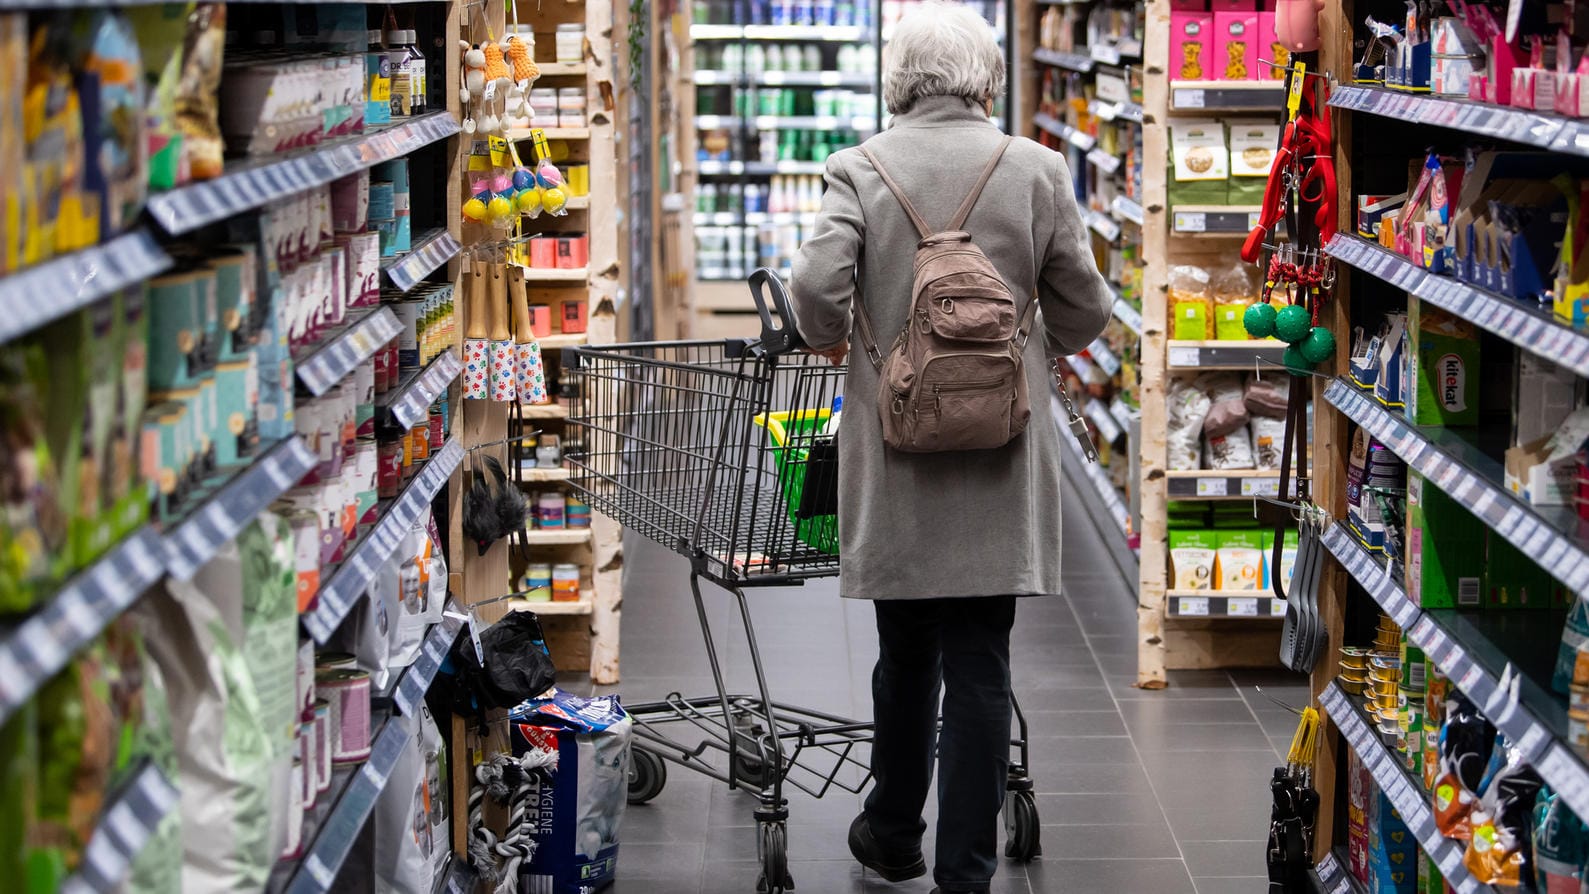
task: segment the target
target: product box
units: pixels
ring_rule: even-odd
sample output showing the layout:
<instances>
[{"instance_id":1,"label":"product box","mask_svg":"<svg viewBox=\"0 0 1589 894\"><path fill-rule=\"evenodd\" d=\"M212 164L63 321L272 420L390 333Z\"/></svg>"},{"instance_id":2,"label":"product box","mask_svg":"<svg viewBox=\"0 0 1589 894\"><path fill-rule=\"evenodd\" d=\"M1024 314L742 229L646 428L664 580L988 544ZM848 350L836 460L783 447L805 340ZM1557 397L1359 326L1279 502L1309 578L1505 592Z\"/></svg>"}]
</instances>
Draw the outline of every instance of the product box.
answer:
<instances>
[{"instance_id":1,"label":"product box","mask_svg":"<svg viewBox=\"0 0 1589 894\"><path fill-rule=\"evenodd\" d=\"M1254 78L1261 80L1284 80L1291 61L1289 49L1279 41L1277 33L1276 14L1271 8L1258 12L1258 42L1260 60Z\"/></svg>"},{"instance_id":2,"label":"product box","mask_svg":"<svg viewBox=\"0 0 1589 894\"><path fill-rule=\"evenodd\" d=\"M1258 13L1249 7L1244 11L1214 11L1214 40L1213 55L1207 67L1215 80L1241 81L1258 79L1258 56L1260 44Z\"/></svg>"},{"instance_id":3,"label":"product box","mask_svg":"<svg viewBox=\"0 0 1589 894\"><path fill-rule=\"evenodd\" d=\"M1484 570L1485 527L1483 522L1465 510L1448 495L1415 472L1408 472L1407 492L1405 589L1410 598L1425 608L1475 608L1481 604L1481 581Z\"/></svg>"},{"instance_id":4,"label":"product box","mask_svg":"<svg viewBox=\"0 0 1589 894\"><path fill-rule=\"evenodd\" d=\"M1378 242L1381 234L1381 223L1389 213L1392 217L1405 205L1408 196L1406 192L1393 195L1361 195L1357 197L1357 232L1359 236Z\"/></svg>"},{"instance_id":5,"label":"product box","mask_svg":"<svg viewBox=\"0 0 1589 894\"><path fill-rule=\"evenodd\" d=\"M1171 204L1224 204L1228 201L1229 157L1223 122L1217 119L1177 119L1170 123L1172 176L1168 187Z\"/></svg>"},{"instance_id":6,"label":"product box","mask_svg":"<svg viewBox=\"0 0 1589 894\"><path fill-rule=\"evenodd\" d=\"M1214 590L1215 565L1219 541L1218 532L1202 530L1171 530L1169 536L1173 590Z\"/></svg>"},{"instance_id":7,"label":"product box","mask_svg":"<svg viewBox=\"0 0 1589 894\"><path fill-rule=\"evenodd\" d=\"M1218 532L1218 546L1215 565L1215 589L1230 591L1255 591L1259 589L1263 576L1263 532L1257 530L1227 531Z\"/></svg>"},{"instance_id":8,"label":"product box","mask_svg":"<svg viewBox=\"0 0 1589 894\"><path fill-rule=\"evenodd\" d=\"M1533 505L1566 505L1572 502L1576 493L1577 453L1589 439L1589 409L1581 408L1567 416L1550 436L1508 449L1504 455L1505 483L1506 488Z\"/></svg>"},{"instance_id":9,"label":"product box","mask_svg":"<svg viewBox=\"0 0 1589 894\"><path fill-rule=\"evenodd\" d=\"M1405 381L1408 370L1407 352L1408 346L1406 333L1407 315L1399 313L1386 314L1386 331L1380 336L1374 361L1374 396L1383 406L1402 407L1405 403Z\"/></svg>"},{"instance_id":10,"label":"product box","mask_svg":"<svg viewBox=\"0 0 1589 894\"><path fill-rule=\"evenodd\" d=\"M1477 328L1471 323L1422 300L1411 300L1409 304L1407 329L1412 342L1410 354L1411 381L1406 391L1406 417L1415 425L1472 426L1478 424L1479 342Z\"/></svg>"},{"instance_id":11,"label":"product box","mask_svg":"<svg viewBox=\"0 0 1589 894\"><path fill-rule=\"evenodd\" d=\"M537 788L530 801L534 806L524 820L529 826L526 838L534 844L533 855L521 868L520 889L545 894L582 894L604 888L615 876L619 847L619 828L626 805L632 722L615 695L586 699L555 689L549 697L526 701L511 711L509 718L513 754L519 758L536 751L556 756L553 771L530 773L531 785Z\"/></svg>"},{"instance_id":12,"label":"product box","mask_svg":"<svg viewBox=\"0 0 1589 894\"><path fill-rule=\"evenodd\" d=\"M1367 884L1369 876L1369 835L1368 826L1370 801L1377 796L1377 788L1370 773L1355 750L1348 749L1346 773L1348 792L1347 817L1347 847L1348 853L1347 868L1351 875L1363 884Z\"/></svg>"},{"instance_id":13,"label":"product box","mask_svg":"<svg viewBox=\"0 0 1589 894\"><path fill-rule=\"evenodd\" d=\"M1553 579L1531 558L1494 532L1487 532L1485 539L1483 571L1484 609L1492 610L1544 609L1552 606L1554 586Z\"/></svg>"},{"instance_id":14,"label":"product box","mask_svg":"<svg viewBox=\"0 0 1589 894\"><path fill-rule=\"evenodd\" d=\"M1584 401L1584 385L1574 372L1527 351L1517 353L1518 362L1514 367L1514 376L1511 444L1515 446L1530 443L1553 434L1574 408Z\"/></svg>"},{"instance_id":15,"label":"product box","mask_svg":"<svg viewBox=\"0 0 1589 894\"><path fill-rule=\"evenodd\" d=\"M1279 571L1280 582L1285 592L1289 593L1299 539L1297 530L1287 530L1283 537ZM1273 560L1273 531L1265 530L1262 536L1262 549L1264 566L1262 589L1273 590L1275 570L1272 566Z\"/></svg>"},{"instance_id":16,"label":"product box","mask_svg":"<svg viewBox=\"0 0 1589 894\"><path fill-rule=\"evenodd\" d=\"M1227 190L1227 202L1237 205L1261 205L1280 136L1280 125L1272 119L1232 119L1227 122L1229 138L1230 178Z\"/></svg>"},{"instance_id":17,"label":"product box","mask_svg":"<svg viewBox=\"0 0 1589 894\"><path fill-rule=\"evenodd\" d=\"M1213 12L1171 11L1171 22L1170 73L1173 80L1215 80L1224 67L1214 55L1215 23Z\"/></svg>"},{"instance_id":18,"label":"product box","mask_svg":"<svg viewBox=\"0 0 1589 894\"><path fill-rule=\"evenodd\" d=\"M1385 794L1376 790L1369 803L1368 816L1368 889L1371 894L1416 894L1418 847L1416 840Z\"/></svg>"}]
</instances>

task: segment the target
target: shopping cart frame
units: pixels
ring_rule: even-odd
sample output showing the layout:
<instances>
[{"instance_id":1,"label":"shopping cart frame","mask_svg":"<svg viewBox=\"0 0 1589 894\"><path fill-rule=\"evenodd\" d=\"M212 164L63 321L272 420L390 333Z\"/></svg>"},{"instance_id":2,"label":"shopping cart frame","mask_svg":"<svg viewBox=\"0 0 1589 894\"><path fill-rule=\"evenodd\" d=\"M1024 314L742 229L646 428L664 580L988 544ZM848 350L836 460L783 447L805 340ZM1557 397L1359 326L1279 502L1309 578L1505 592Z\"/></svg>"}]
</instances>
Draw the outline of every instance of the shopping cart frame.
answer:
<instances>
[{"instance_id":1,"label":"shopping cart frame","mask_svg":"<svg viewBox=\"0 0 1589 894\"><path fill-rule=\"evenodd\" d=\"M795 887L788 866L786 784L819 799L835 788L859 795L872 776L863 747L872 741L873 723L773 700L746 592L759 587L788 586L839 573L836 536L817 516L801 519L812 454L821 437L814 430L843 380L844 369L801 353L788 293L773 271L760 269L748 280L763 327L759 339L645 342L567 349L567 371L579 389L569 420L571 483L594 509L689 559L690 585L715 689L699 699L673 692L661 700L626 706L634 722L629 802L645 803L663 791L669 762L757 795L759 892L782 892ZM1007 856L1025 862L1040 854L1039 821L1030 778L1027 720L1014 703L1019 759L1011 762L1005 810ZM743 627L756 688L753 694L731 694L701 585L703 578L732 595ZM796 407L785 441L770 447L775 399ZM681 726L703 739L687 742L669 731ZM673 408L651 406L657 399L677 403Z\"/></svg>"}]
</instances>

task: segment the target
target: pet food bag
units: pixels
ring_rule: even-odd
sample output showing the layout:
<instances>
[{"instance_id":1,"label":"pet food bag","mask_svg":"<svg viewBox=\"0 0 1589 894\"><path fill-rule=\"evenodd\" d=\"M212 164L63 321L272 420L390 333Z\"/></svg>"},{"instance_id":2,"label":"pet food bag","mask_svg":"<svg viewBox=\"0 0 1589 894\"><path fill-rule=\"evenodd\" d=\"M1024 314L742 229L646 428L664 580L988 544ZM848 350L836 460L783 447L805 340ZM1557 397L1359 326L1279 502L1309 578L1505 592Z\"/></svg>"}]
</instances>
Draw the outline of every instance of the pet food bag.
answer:
<instances>
[{"instance_id":1,"label":"pet food bag","mask_svg":"<svg viewBox=\"0 0 1589 894\"><path fill-rule=\"evenodd\" d=\"M534 894L586 894L610 885L616 871L619 827L627 801L629 756L632 722L615 695L585 699L557 689L547 698L527 700L510 713L513 754L519 758L533 750L556 753L557 761L548 775L538 774L531 784L541 786L524 820L533 826L528 836L537 846L522 871L520 890Z\"/></svg>"}]
</instances>

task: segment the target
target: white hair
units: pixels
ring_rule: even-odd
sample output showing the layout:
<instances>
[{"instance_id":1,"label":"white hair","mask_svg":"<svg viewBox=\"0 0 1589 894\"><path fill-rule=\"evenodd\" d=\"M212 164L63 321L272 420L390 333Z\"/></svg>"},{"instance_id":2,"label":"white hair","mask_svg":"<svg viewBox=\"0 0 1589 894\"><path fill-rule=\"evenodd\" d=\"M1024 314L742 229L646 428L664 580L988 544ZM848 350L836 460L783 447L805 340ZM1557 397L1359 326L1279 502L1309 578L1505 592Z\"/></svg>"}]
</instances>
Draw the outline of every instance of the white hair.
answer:
<instances>
[{"instance_id":1,"label":"white hair","mask_svg":"<svg viewBox=\"0 0 1589 894\"><path fill-rule=\"evenodd\" d=\"M975 11L960 3L931 0L914 8L899 21L887 46L883 90L887 111L897 115L908 111L921 99L934 96L957 96L978 104L1003 94L1006 78L1005 59L990 25Z\"/></svg>"}]
</instances>

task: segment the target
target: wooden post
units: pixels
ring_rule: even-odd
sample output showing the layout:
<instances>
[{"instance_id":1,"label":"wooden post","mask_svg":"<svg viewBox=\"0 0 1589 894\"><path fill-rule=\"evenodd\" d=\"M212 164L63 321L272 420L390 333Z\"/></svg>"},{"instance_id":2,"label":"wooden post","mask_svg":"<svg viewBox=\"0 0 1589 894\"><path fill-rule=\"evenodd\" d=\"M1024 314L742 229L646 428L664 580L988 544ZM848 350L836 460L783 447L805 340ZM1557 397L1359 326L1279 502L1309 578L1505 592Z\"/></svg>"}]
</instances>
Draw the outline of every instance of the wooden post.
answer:
<instances>
[{"instance_id":1,"label":"wooden post","mask_svg":"<svg viewBox=\"0 0 1589 894\"><path fill-rule=\"evenodd\" d=\"M1167 421L1168 241L1167 172L1168 74L1162 60L1168 59L1170 28L1169 0L1151 0L1146 5L1143 96L1144 126L1143 202L1145 214L1142 249L1143 259L1141 370L1140 400L1141 408L1140 480L1139 485L1142 525L1139 556L1140 574L1138 605L1138 664L1137 687L1155 689L1166 687L1165 594L1167 583L1167 483L1164 475L1168 461L1166 442Z\"/></svg>"}]
</instances>

